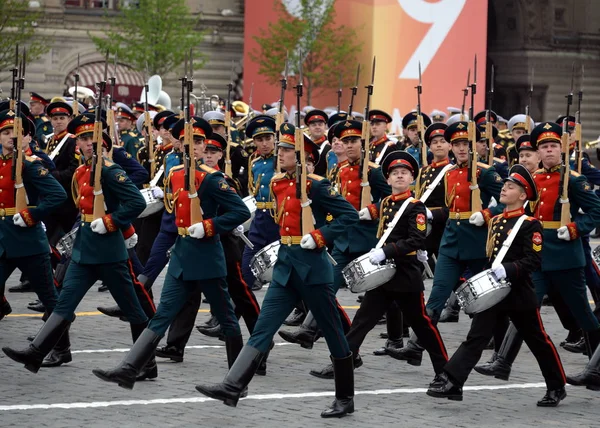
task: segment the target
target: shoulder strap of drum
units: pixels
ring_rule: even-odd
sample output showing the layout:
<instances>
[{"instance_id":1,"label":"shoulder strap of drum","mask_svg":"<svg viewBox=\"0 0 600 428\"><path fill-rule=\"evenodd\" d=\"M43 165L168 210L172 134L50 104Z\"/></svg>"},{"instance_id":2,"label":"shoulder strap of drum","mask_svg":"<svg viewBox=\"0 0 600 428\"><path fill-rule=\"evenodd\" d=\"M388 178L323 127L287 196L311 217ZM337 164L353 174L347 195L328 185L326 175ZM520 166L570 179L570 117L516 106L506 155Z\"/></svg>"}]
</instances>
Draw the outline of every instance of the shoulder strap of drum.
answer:
<instances>
[{"instance_id":1,"label":"shoulder strap of drum","mask_svg":"<svg viewBox=\"0 0 600 428\"><path fill-rule=\"evenodd\" d=\"M158 183L164 172L164 163L159 169L156 174L152 181L150 181L149 186L151 188L156 187Z\"/></svg>"},{"instance_id":2,"label":"shoulder strap of drum","mask_svg":"<svg viewBox=\"0 0 600 428\"><path fill-rule=\"evenodd\" d=\"M420 199L424 204L428 198L434 190L435 188L441 181L444 177L447 171L455 165L448 163L442 170L431 183L427 186L426 190Z\"/></svg>"},{"instance_id":3,"label":"shoulder strap of drum","mask_svg":"<svg viewBox=\"0 0 600 428\"><path fill-rule=\"evenodd\" d=\"M524 221L527 217L527 215L523 215L516 221L515 225L504 242L498 254L494 260L491 267L494 268L501 264L517 234Z\"/></svg>"},{"instance_id":4,"label":"shoulder strap of drum","mask_svg":"<svg viewBox=\"0 0 600 428\"><path fill-rule=\"evenodd\" d=\"M375 248L381 248L395 227L400 218L408 206L414 198L408 197L404 202L400 208L397 212L378 242Z\"/></svg>"},{"instance_id":5,"label":"shoulder strap of drum","mask_svg":"<svg viewBox=\"0 0 600 428\"><path fill-rule=\"evenodd\" d=\"M72 134L67 133L62 139L53 151L50 153L49 157L52 161L57 156L61 149L63 147L67 140L71 135Z\"/></svg>"}]
</instances>

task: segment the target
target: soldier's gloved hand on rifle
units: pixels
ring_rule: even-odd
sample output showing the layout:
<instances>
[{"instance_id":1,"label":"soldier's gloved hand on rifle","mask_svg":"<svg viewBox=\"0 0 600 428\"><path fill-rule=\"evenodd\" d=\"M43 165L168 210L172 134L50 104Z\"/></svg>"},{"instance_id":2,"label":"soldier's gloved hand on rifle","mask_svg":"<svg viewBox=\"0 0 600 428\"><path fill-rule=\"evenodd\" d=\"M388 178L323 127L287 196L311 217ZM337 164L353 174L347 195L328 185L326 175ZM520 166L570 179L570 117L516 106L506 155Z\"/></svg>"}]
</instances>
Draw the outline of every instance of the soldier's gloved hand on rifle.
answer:
<instances>
[{"instance_id":1,"label":"soldier's gloved hand on rifle","mask_svg":"<svg viewBox=\"0 0 600 428\"><path fill-rule=\"evenodd\" d=\"M301 248L309 250L317 249L317 245L313 238L311 234L307 234L302 237L300 244Z\"/></svg>"},{"instance_id":2,"label":"soldier's gloved hand on rifle","mask_svg":"<svg viewBox=\"0 0 600 428\"><path fill-rule=\"evenodd\" d=\"M571 240L571 237L567 226L563 226L557 229L557 234L558 238L562 240L569 241Z\"/></svg>"},{"instance_id":3,"label":"soldier's gloved hand on rifle","mask_svg":"<svg viewBox=\"0 0 600 428\"><path fill-rule=\"evenodd\" d=\"M16 226L23 227L28 227L21 215L22 214L18 213L13 216L13 222Z\"/></svg>"},{"instance_id":4,"label":"soldier's gloved hand on rifle","mask_svg":"<svg viewBox=\"0 0 600 428\"><path fill-rule=\"evenodd\" d=\"M106 234L108 231L102 219L96 219L91 222L90 226L92 231L99 234Z\"/></svg>"},{"instance_id":5,"label":"soldier's gloved hand on rifle","mask_svg":"<svg viewBox=\"0 0 600 428\"><path fill-rule=\"evenodd\" d=\"M428 252L425 250L417 250L417 258L419 262L427 262L428 260Z\"/></svg>"},{"instance_id":6,"label":"soldier's gloved hand on rifle","mask_svg":"<svg viewBox=\"0 0 600 428\"><path fill-rule=\"evenodd\" d=\"M152 190L152 194L155 198L160 199L161 199L164 197L164 193L162 189L159 187L153 187Z\"/></svg>"},{"instance_id":7,"label":"soldier's gloved hand on rifle","mask_svg":"<svg viewBox=\"0 0 600 428\"><path fill-rule=\"evenodd\" d=\"M232 233L234 236L238 236L238 237L244 234L244 229L243 225L240 225L233 229Z\"/></svg>"},{"instance_id":8,"label":"soldier's gloved hand on rifle","mask_svg":"<svg viewBox=\"0 0 600 428\"><path fill-rule=\"evenodd\" d=\"M205 232L203 223L199 222L201 223L196 223L192 225L188 228L189 235L193 238L197 239L201 239L205 237Z\"/></svg>"},{"instance_id":9,"label":"soldier's gloved hand on rifle","mask_svg":"<svg viewBox=\"0 0 600 428\"><path fill-rule=\"evenodd\" d=\"M369 260L373 265L377 265L378 264L386 259L385 253L384 253L383 249L379 248L380 249L372 249L369 253Z\"/></svg>"},{"instance_id":10,"label":"soldier's gloved hand on rifle","mask_svg":"<svg viewBox=\"0 0 600 428\"><path fill-rule=\"evenodd\" d=\"M482 213L480 212L474 212L469 218L469 223L474 225L477 226L482 226L485 224L485 220Z\"/></svg>"},{"instance_id":11,"label":"soldier's gloved hand on rifle","mask_svg":"<svg viewBox=\"0 0 600 428\"><path fill-rule=\"evenodd\" d=\"M368 208L363 208L358 212L360 221L361 220L372 220L372 218Z\"/></svg>"},{"instance_id":12,"label":"soldier's gloved hand on rifle","mask_svg":"<svg viewBox=\"0 0 600 428\"><path fill-rule=\"evenodd\" d=\"M126 239L125 240L125 244L127 249L129 249L133 248L137 245L138 241L138 237L137 233L134 233L133 235Z\"/></svg>"}]
</instances>

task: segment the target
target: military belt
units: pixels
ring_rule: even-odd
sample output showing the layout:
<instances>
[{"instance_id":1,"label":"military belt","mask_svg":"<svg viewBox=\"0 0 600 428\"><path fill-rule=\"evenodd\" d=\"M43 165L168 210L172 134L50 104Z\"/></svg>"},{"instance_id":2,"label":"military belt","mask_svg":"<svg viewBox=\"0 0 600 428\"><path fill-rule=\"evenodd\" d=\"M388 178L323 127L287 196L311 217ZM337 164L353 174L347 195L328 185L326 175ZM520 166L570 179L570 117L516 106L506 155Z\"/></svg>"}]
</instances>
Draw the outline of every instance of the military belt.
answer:
<instances>
[{"instance_id":1,"label":"military belt","mask_svg":"<svg viewBox=\"0 0 600 428\"><path fill-rule=\"evenodd\" d=\"M273 202L257 202L256 204L256 208L259 209L271 209L275 208L275 203Z\"/></svg>"},{"instance_id":2,"label":"military belt","mask_svg":"<svg viewBox=\"0 0 600 428\"><path fill-rule=\"evenodd\" d=\"M469 219L470 217L473 213L471 212L450 212L449 215L449 219L454 220Z\"/></svg>"},{"instance_id":3,"label":"military belt","mask_svg":"<svg viewBox=\"0 0 600 428\"><path fill-rule=\"evenodd\" d=\"M18 212L15 207L10 207L12 208L0 208L0 217L12 216L18 213ZM35 206L28 206L27 209L35 208Z\"/></svg>"},{"instance_id":4,"label":"military belt","mask_svg":"<svg viewBox=\"0 0 600 428\"><path fill-rule=\"evenodd\" d=\"M81 220L82 222L86 222L90 223L94 221L94 217L93 214L82 214L81 216Z\"/></svg>"},{"instance_id":5,"label":"military belt","mask_svg":"<svg viewBox=\"0 0 600 428\"><path fill-rule=\"evenodd\" d=\"M299 245L302 238L302 236L282 236L280 242L284 245Z\"/></svg>"},{"instance_id":6,"label":"military belt","mask_svg":"<svg viewBox=\"0 0 600 428\"><path fill-rule=\"evenodd\" d=\"M561 227L561 225L560 221L542 221L543 228L546 229L557 229Z\"/></svg>"},{"instance_id":7,"label":"military belt","mask_svg":"<svg viewBox=\"0 0 600 428\"><path fill-rule=\"evenodd\" d=\"M189 233L188 228L184 227L178 227L178 234L181 236L189 236Z\"/></svg>"}]
</instances>

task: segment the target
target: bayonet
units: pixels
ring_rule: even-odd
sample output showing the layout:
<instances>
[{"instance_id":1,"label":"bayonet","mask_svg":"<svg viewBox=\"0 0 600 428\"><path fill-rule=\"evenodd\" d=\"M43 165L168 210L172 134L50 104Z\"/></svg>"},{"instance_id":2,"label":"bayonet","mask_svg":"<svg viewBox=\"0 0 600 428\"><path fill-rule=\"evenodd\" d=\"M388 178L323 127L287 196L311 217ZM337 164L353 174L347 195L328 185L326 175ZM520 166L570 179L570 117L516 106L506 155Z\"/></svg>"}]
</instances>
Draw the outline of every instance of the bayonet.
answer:
<instances>
[{"instance_id":1,"label":"bayonet","mask_svg":"<svg viewBox=\"0 0 600 428\"><path fill-rule=\"evenodd\" d=\"M340 71L339 76L339 88L337 94L338 98L337 105L337 113L339 113L341 109L341 105L342 91L343 90L342 85L342 74Z\"/></svg>"},{"instance_id":2,"label":"bayonet","mask_svg":"<svg viewBox=\"0 0 600 428\"><path fill-rule=\"evenodd\" d=\"M486 137L488 145L488 165L493 167L494 151L494 143L492 130L491 115L494 93L495 66L492 63L491 70L490 90L488 94L488 105L486 111Z\"/></svg>"},{"instance_id":3,"label":"bayonet","mask_svg":"<svg viewBox=\"0 0 600 428\"><path fill-rule=\"evenodd\" d=\"M351 119L352 119L354 98L357 93L359 80L360 72L360 64L358 64L357 67L356 79L355 84L351 89L351 98L349 106L348 114Z\"/></svg>"},{"instance_id":4,"label":"bayonet","mask_svg":"<svg viewBox=\"0 0 600 428\"><path fill-rule=\"evenodd\" d=\"M423 167L427 165L427 148L424 142L424 123L422 115L421 106L422 82L421 64L419 60L418 65L418 77L419 75L418 85L414 88L417 89L417 131L420 144L421 166Z\"/></svg>"},{"instance_id":5,"label":"bayonet","mask_svg":"<svg viewBox=\"0 0 600 428\"><path fill-rule=\"evenodd\" d=\"M463 121L465 120L465 113L466 99L468 95L470 86L470 79L471 69L468 70L468 71L466 87L463 90L463 99L461 109L461 115L460 120Z\"/></svg>"},{"instance_id":6,"label":"bayonet","mask_svg":"<svg viewBox=\"0 0 600 428\"><path fill-rule=\"evenodd\" d=\"M225 136L228 143L226 148L225 159L225 174L229 176L229 177L233 177L233 173L232 168L230 155L231 141L231 98L233 87L233 77L234 73L235 65L234 61L232 59L232 66L230 76L230 80L227 86L228 88L228 92L226 104L225 119L226 134Z\"/></svg>"}]
</instances>

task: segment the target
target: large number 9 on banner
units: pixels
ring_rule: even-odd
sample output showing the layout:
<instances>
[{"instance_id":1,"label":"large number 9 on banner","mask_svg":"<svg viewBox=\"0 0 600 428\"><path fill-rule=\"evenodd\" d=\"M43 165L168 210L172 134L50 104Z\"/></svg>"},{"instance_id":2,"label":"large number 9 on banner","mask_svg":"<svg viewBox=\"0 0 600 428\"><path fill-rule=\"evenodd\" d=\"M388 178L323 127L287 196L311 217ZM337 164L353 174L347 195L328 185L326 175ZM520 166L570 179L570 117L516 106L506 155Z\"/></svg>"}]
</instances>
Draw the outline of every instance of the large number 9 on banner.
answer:
<instances>
[{"instance_id":1,"label":"large number 9 on banner","mask_svg":"<svg viewBox=\"0 0 600 428\"><path fill-rule=\"evenodd\" d=\"M466 0L441 0L436 3L431 3L424 0L398 0L398 2L403 9L410 17L418 22L432 24L430 28L412 55L399 76L400 79L418 79L418 62L420 61L424 72L435 55L459 16L463 10Z\"/></svg>"}]
</instances>

